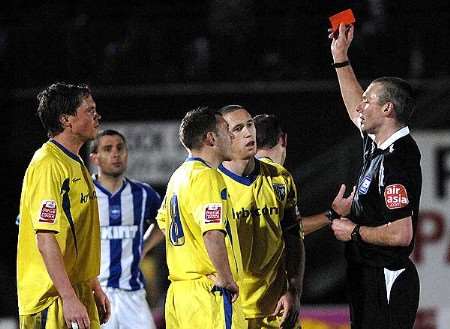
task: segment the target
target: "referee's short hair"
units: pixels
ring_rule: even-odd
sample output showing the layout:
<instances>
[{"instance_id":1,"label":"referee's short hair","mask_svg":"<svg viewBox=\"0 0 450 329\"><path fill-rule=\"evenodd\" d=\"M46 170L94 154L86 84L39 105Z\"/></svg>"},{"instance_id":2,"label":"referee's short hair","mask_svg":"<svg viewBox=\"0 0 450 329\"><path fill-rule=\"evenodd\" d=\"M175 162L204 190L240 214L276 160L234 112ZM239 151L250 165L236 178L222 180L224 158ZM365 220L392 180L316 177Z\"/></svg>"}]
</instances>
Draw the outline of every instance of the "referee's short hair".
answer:
<instances>
[{"instance_id":1,"label":"referee's short hair","mask_svg":"<svg viewBox=\"0 0 450 329\"><path fill-rule=\"evenodd\" d=\"M376 79L371 83L379 83L383 86L383 90L379 97L379 104L383 105L388 102L390 102L394 105L394 109L398 122L404 124L408 124L413 114L415 106L415 98L413 89L411 85L406 81L400 78L396 77L381 77Z\"/></svg>"},{"instance_id":2,"label":"referee's short hair","mask_svg":"<svg viewBox=\"0 0 450 329\"><path fill-rule=\"evenodd\" d=\"M260 114L253 118L256 130L256 134L257 146L258 149L269 149L274 147L278 142L279 138L285 134L285 131L282 126L279 120L275 115L271 114Z\"/></svg>"}]
</instances>

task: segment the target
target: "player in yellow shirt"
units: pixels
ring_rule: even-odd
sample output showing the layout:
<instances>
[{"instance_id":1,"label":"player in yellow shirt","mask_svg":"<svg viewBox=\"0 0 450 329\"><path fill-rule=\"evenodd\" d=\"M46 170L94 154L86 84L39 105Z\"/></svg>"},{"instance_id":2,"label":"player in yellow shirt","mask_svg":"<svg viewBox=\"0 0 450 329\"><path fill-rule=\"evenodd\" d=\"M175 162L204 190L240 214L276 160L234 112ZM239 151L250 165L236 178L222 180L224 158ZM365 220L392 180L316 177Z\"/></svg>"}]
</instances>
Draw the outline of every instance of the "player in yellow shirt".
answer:
<instances>
[{"instance_id":1,"label":"player in yellow shirt","mask_svg":"<svg viewBox=\"0 0 450 329\"><path fill-rule=\"evenodd\" d=\"M221 162L231 158L231 137L227 124L221 115L206 108L200 108L187 113L181 122L180 131L180 140L189 152L189 157L173 174L168 184L165 197L157 218L159 227L165 232L167 259L171 284L167 293L165 309L166 328L175 329L209 329L218 329L245 328L245 321L240 305L238 282L238 265L241 264L239 242L237 235L236 222L229 217L229 205L227 189L221 176L216 169Z\"/></svg>"},{"instance_id":2,"label":"player in yellow shirt","mask_svg":"<svg viewBox=\"0 0 450 329\"><path fill-rule=\"evenodd\" d=\"M256 133L253 119L246 109L238 105L229 105L220 110L228 124L233 135L232 146L233 160L224 162L219 168L225 181L233 207L232 215L238 222L238 232L241 248L244 273L241 288L242 302L248 328L291 328L298 326L299 296L303 278L303 243L296 213L296 190L291 176L284 168L256 159Z\"/></svg>"},{"instance_id":3,"label":"player in yellow shirt","mask_svg":"<svg viewBox=\"0 0 450 329\"><path fill-rule=\"evenodd\" d=\"M257 143L257 152L256 157L263 161L269 162L277 166L283 166L286 158L287 144L287 135L278 119L275 115L261 114L254 117L254 121L256 129ZM345 184L342 184L339 191L332 203L332 207L327 211L307 216L300 216L299 211L297 214L303 232L305 236L320 229L321 228L330 224L332 219L340 213L344 213L346 209L350 206L354 195L354 190L346 199L344 195L346 188Z\"/></svg>"},{"instance_id":4,"label":"player in yellow shirt","mask_svg":"<svg viewBox=\"0 0 450 329\"><path fill-rule=\"evenodd\" d=\"M260 114L253 118L256 130L257 150L256 157L260 160L271 164L277 167L282 171L285 170L283 166L286 158L287 144L287 135L276 115ZM330 223L328 212L319 213L314 215L302 217L297 210L297 217L300 223L302 235L306 235L313 232ZM343 211L343 208L350 206L353 198L353 192L345 199L343 195L345 191L345 185L342 185L340 190L335 198L333 202L333 207L338 211ZM304 273L304 267L300 270ZM294 183L292 176L290 180Z\"/></svg>"},{"instance_id":5,"label":"player in yellow shirt","mask_svg":"<svg viewBox=\"0 0 450 329\"><path fill-rule=\"evenodd\" d=\"M109 316L109 303L97 280L100 263L100 244L98 210L94 186L87 170L78 153L82 145L87 141L95 137L99 123L100 116L96 111L96 106L88 87L57 83L48 87L38 95L39 104L37 113L50 138L34 155L26 171L23 183L20 206L20 218L17 257L17 281L20 324L20 329L37 328L55 329L68 328L76 329L93 328L100 328L100 321L105 322Z\"/></svg>"}]
</instances>

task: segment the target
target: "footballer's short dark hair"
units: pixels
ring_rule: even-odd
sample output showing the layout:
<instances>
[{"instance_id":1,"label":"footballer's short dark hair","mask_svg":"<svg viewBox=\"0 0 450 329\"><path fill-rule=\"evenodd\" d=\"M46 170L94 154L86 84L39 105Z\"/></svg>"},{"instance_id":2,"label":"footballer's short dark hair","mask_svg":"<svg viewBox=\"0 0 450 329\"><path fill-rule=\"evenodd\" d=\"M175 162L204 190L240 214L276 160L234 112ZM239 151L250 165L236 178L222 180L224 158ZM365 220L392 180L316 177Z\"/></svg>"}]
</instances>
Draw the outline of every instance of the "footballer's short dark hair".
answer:
<instances>
[{"instance_id":1,"label":"footballer's short dark hair","mask_svg":"<svg viewBox=\"0 0 450 329\"><path fill-rule=\"evenodd\" d=\"M265 149L274 147L278 142L279 138L285 134L285 131L282 126L279 120L275 115L269 114L260 114L253 118L256 130L256 134L257 146L258 149Z\"/></svg>"},{"instance_id":2,"label":"footballer's short dark hair","mask_svg":"<svg viewBox=\"0 0 450 329\"><path fill-rule=\"evenodd\" d=\"M238 110L242 109L247 111L247 110L244 106L238 105L225 105L217 111L223 115L228 114L226 113L231 113Z\"/></svg>"},{"instance_id":3,"label":"footballer's short dark hair","mask_svg":"<svg viewBox=\"0 0 450 329\"><path fill-rule=\"evenodd\" d=\"M77 108L81 105L83 98L91 95L91 91L87 85L77 85L58 82L51 85L42 91L37 95L38 103L37 114L49 137L53 137L62 132L64 128L60 121L60 116L64 114L71 115L75 115Z\"/></svg>"},{"instance_id":4,"label":"footballer's short dark hair","mask_svg":"<svg viewBox=\"0 0 450 329\"><path fill-rule=\"evenodd\" d=\"M202 147L204 138L205 138L208 132L217 132L217 115L221 116L221 114L215 110L211 109L207 107L200 107L186 113L184 117L181 122L179 130L179 138L181 142L186 148L190 150L195 149L199 149Z\"/></svg>"}]
</instances>

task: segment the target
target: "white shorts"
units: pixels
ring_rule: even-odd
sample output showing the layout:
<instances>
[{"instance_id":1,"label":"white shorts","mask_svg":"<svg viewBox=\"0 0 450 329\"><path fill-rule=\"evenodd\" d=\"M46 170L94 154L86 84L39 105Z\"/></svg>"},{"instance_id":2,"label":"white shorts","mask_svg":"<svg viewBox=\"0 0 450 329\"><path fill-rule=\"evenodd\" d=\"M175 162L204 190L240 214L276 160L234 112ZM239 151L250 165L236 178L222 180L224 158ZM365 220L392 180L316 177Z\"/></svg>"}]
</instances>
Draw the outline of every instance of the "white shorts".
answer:
<instances>
[{"instance_id":1,"label":"white shorts","mask_svg":"<svg viewBox=\"0 0 450 329\"><path fill-rule=\"evenodd\" d=\"M129 291L111 288L104 288L105 292L107 295L111 304L111 316L107 323L100 327L104 329L135 329L139 328L146 329L156 329L156 327L146 299L146 293L144 289L133 291Z\"/></svg>"}]
</instances>

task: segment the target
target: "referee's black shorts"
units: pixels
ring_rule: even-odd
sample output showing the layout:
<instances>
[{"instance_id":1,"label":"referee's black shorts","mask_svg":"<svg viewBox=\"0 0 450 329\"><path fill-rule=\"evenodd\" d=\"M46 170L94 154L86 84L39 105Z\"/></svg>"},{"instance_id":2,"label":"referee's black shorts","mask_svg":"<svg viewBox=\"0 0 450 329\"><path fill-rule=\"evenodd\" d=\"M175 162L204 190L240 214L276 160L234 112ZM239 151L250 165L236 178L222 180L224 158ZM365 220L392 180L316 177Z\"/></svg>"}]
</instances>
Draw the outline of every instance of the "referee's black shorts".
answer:
<instances>
[{"instance_id":1,"label":"referee's black shorts","mask_svg":"<svg viewBox=\"0 0 450 329\"><path fill-rule=\"evenodd\" d=\"M389 301L386 286L386 281L384 272L384 268L371 267L359 264L349 264L347 276L348 280L348 290L350 301L351 329L409 329L413 328L419 301L419 293L420 287L418 274L415 266L410 260L404 271L395 279L390 290Z\"/></svg>"}]
</instances>

